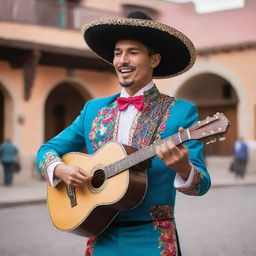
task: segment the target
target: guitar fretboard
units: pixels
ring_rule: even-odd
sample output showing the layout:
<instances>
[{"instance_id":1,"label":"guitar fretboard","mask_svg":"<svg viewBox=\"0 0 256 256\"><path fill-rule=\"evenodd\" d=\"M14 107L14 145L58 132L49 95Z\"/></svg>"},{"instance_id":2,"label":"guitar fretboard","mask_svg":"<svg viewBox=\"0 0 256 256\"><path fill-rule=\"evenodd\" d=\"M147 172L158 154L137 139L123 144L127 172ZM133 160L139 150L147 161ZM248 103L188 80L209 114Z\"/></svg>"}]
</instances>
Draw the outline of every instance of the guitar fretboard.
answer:
<instances>
[{"instance_id":1,"label":"guitar fretboard","mask_svg":"<svg viewBox=\"0 0 256 256\"><path fill-rule=\"evenodd\" d=\"M133 153L122 159L109 165L104 167L105 177L109 178L122 172L142 162L155 156L156 154L156 146L166 142L167 141L171 140L175 145L179 145L186 141L190 140L190 129L185 129L183 133L178 133L165 139L155 142L155 143L145 147L142 149Z\"/></svg>"}]
</instances>

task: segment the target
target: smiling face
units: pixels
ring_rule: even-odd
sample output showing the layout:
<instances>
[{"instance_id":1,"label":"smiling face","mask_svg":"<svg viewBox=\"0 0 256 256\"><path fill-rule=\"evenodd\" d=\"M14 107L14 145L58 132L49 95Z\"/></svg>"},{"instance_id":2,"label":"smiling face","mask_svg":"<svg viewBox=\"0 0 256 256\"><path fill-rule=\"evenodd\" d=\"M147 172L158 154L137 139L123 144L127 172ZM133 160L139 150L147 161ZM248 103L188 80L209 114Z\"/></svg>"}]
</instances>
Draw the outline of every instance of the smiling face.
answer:
<instances>
[{"instance_id":1,"label":"smiling face","mask_svg":"<svg viewBox=\"0 0 256 256\"><path fill-rule=\"evenodd\" d=\"M115 46L113 64L115 68L119 81L120 85L125 88L130 95L134 95L138 91L151 82L152 78L153 70L159 63L161 58L159 53L158 55L157 53L151 54L148 48L142 43L137 41L131 40L119 40Z\"/></svg>"}]
</instances>

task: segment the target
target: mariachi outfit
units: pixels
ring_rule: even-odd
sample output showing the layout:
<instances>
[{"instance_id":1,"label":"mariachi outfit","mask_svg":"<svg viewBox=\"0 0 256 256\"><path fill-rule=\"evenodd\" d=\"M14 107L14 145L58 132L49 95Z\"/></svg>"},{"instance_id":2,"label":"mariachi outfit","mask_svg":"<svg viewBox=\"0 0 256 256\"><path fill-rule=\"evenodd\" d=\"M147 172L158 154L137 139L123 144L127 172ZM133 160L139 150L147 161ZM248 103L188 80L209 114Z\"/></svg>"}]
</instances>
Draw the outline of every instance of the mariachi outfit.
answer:
<instances>
[{"instance_id":1,"label":"mariachi outfit","mask_svg":"<svg viewBox=\"0 0 256 256\"><path fill-rule=\"evenodd\" d=\"M210 186L210 178L204 163L201 142L195 140L191 140L185 143L189 151L189 160L194 167L188 187L175 188L174 183L176 173L167 166L157 157L153 158L151 167L147 169L148 187L143 201L134 209L120 212L106 230L97 237L89 237L85 256L126 256L156 255L168 256L181 255L174 217L174 210L176 189L185 194L200 196L207 192ZM118 138L121 113L118 108L117 101L119 94L106 98L89 100L73 124L40 148L37 157L37 166L41 173L48 179L47 170L49 166L60 161L60 157L69 152L82 150L85 146L89 155L94 153L106 143L113 140L117 142ZM178 132L179 127L189 128L197 121L198 115L195 105L186 101L162 94L154 87L144 92L144 103L142 111L137 113L131 127L128 139L128 145L140 149L152 143L170 136ZM182 70L176 70L176 74L187 69L187 65L191 65L191 58ZM164 76L165 72L160 69L159 76ZM103 20L96 24L102 24ZM173 76L173 72L167 75Z\"/></svg>"}]
</instances>

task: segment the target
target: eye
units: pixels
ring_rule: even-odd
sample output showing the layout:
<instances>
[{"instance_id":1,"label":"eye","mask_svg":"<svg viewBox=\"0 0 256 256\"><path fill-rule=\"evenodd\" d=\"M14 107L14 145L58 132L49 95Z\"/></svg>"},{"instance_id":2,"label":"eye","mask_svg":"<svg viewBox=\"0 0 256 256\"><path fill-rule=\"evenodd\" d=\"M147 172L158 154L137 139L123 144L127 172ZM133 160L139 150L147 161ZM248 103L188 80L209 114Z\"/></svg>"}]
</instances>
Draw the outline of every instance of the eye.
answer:
<instances>
[{"instance_id":1,"label":"eye","mask_svg":"<svg viewBox=\"0 0 256 256\"><path fill-rule=\"evenodd\" d=\"M115 58L116 56L120 56L121 54L121 52L117 51L115 51L114 54Z\"/></svg>"},{"instance_id":2,"label":"eye","mask_svg":"<svg viewBox=\"0 0 256 256\"><path fill-rule=\"evenodd\" d=\"M138 54L138 51L131 51L131 54L134 55Z\"/></svg>"}]
</instances>

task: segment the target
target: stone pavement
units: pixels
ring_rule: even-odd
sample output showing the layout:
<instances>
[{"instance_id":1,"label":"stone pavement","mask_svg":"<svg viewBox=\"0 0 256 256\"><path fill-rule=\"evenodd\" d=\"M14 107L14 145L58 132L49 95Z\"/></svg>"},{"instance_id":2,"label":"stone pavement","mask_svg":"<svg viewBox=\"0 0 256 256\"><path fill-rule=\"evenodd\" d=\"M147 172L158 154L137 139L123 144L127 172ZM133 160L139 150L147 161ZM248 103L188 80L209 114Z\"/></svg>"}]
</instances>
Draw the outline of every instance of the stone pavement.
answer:
<instances>
[{"instance_id":1,"label":"stone pavement","mask_svg":"<svg viewBox=\"0 0 256 256\"><path fill-rule=\"evenodd\" d=\"M10 187L4 187L1 181L0 186L0 208L5 207L10 207L20 205L30 204L41 203L46 201L47 189L47 183L41 180L38 174L31 175L25 174L23 169L20 174L15 174L14 179L14 184ZM233 174L229 172L228 168L230 164L230 158L224 157L211 157L207 162L208 170L211 176L212 180L212 187L221 186L248 185L256 184L256 171L252 170L256 166L250 167L244 179L236 179ZM2 170L0 170L0 177L2 181Z\"/></svg>"}]
</instances>

